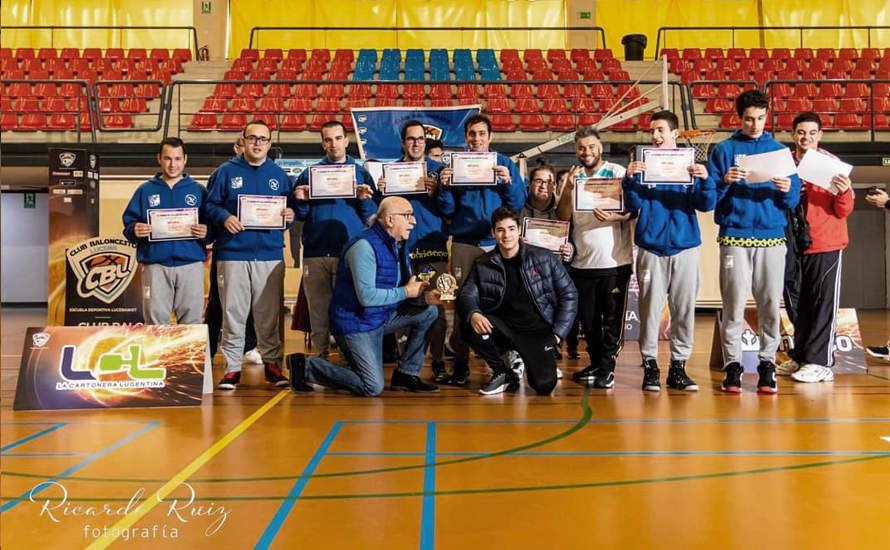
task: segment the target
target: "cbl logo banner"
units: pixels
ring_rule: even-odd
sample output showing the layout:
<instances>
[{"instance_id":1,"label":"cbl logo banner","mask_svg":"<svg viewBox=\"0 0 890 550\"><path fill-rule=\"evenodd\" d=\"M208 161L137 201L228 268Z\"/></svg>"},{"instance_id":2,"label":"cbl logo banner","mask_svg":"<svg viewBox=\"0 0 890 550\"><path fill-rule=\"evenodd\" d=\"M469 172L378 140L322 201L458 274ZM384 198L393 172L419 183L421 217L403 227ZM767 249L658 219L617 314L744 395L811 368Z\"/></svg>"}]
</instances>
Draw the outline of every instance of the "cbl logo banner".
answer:
<instances>
[{"instance_id":1,"label":"cbl logo banner","mask_svg":"<svg viewBox=\"0 0 890 550\"><path fill-rule=\"evenodd\" d=\"M29 328L26 333L14 405L14 410L42 410L141 407L200 406L203 393L212 393L207 325L141 325L137 326L54 326Z\"/></svg>"},{"instance_id":2,"label":"cbl logo banner","mask_svg":"<svg viewBox=\"0 0 890 550\"><path fill-rule=\"evenodd\" d=\"M115 237L95 237L78 242L65 251L67 270L65 304L65 325L94 325L135 324L143 322L140 282L136 257L136 246L124 239Z\"/></svg>"}]
</instances>

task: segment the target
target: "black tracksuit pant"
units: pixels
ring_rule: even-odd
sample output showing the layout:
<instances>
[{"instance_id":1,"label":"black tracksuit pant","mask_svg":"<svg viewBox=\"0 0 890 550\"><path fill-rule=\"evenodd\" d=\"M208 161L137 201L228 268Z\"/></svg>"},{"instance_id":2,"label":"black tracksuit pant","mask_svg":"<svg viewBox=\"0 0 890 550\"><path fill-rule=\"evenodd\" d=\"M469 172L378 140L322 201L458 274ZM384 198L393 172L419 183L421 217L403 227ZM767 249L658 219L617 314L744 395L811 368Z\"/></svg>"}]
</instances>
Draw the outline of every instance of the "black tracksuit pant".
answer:
<instances>
[{"instance_id":1,"label":"black tracksuit pant","mask_svg":"<svg viewBox=\"0 0 890 550\"><path fill-rule=\"evenodd\" d=\"M789 355L799 363L810 363L830 367L834 365L833 350L835 339L840 293L842 258L842 250L829 252L789 256L786 261L786 276L784 297L789 317L794 325L794 347Z\"/></svg>"},{"instance_id":2,"label":"black tracksuit pant","mask_svg":"<svg viewBox=\"0 0 890 550\"><path fill-rule=\"evenodd\" d=\"M614 370L617 356L623 345L628 284L632 270L630 264L613 269L572 269L571 274L579 295L578 317L581 322L587 344L587 350L591 363L595 367L604 367Z\"/></svg>"}]
</instances>

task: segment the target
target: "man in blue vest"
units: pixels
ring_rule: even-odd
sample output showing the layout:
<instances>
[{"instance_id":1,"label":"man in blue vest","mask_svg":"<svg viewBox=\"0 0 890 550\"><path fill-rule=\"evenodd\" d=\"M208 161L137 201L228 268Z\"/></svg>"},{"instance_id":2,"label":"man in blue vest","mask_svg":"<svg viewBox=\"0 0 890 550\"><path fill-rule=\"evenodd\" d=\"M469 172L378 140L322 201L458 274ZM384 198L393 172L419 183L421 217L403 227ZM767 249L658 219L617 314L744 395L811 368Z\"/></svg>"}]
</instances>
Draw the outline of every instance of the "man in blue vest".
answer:
<instances>
[{"instance_id":1,"label":"man in blue vest","mask_svg":"<svg viewBox=\"0 0 890 550\"><path fill-rule=\"evenodd\" d=\"M399 307L406 299L419 297L427 285L411 275L409 251L406 243L416 222L411 202L401 197L393 196L382 200L370 227L349 240L344 247L338 267L329 313L330 325L342 354L348 363L348 368L333 364L320 357L307 357L300 353L288 355L287 361L291 374L291 388L298 392L312 392L311 383L344 389L358 396L377 396L384 390L383 355L383 336L401 329L411 330L398 366L391 379L391 389L398 391L437 392L438 388L421 380L419 376L424 360L425 335L439 314L434 305Z\"/></svg>"}]
</instances>

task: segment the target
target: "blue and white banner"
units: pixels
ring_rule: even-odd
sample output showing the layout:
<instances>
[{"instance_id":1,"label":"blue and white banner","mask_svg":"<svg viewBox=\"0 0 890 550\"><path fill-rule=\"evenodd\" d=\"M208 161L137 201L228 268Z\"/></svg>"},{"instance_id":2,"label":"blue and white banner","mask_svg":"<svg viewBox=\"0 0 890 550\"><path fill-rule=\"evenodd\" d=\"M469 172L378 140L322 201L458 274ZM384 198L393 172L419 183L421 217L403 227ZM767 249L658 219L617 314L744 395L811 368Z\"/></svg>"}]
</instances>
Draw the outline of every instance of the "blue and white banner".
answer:
<instances>
[{"instance_id":1,"label":"blue and white banner","mask_svg":"<svg viewBox=\"0 0 890 550\"><path fill-rule=\"evenodd\" d=\"M400 138L401 127L406 121L416 119L425 125L427 139L437 139L443 142L445 148L464 150L465 146L464 133L464 123L471 116L480 113L480 105L467 105L452 107L374 107L351 110L361 158L366 159L370 158L384 160L401 158L402 154Z\"/></svg>"}]
</instances>

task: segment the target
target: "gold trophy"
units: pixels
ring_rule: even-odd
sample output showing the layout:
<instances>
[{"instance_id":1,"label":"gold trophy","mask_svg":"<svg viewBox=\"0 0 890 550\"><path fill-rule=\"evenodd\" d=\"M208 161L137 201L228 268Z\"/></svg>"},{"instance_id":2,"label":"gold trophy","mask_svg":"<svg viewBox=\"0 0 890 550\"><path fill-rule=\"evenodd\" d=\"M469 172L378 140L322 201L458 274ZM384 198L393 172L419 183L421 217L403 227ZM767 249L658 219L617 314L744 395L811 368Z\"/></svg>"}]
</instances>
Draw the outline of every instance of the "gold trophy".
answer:
<instances>
[{"instance_id":1,"label":"gold trophy","mask_svg":"<svg viewBox=\"0 0 890 550\"><path fill-rule=\"evenodd\" d=\"M451 301L455 300L455 293L458 287L456 278L449 273L445 272L445 273L440 274L436 282L436 287L440 294L439 299L443 301Z\"/></svg>"}]
</instances>

